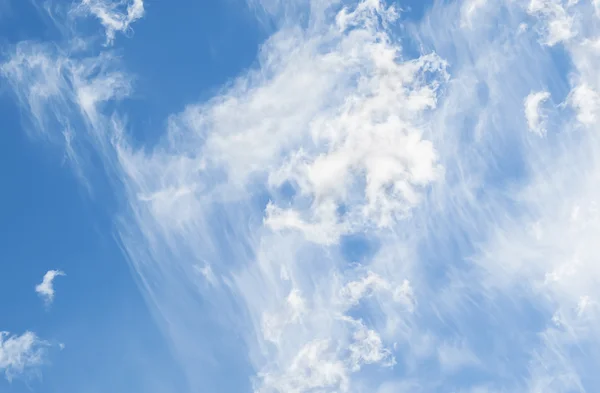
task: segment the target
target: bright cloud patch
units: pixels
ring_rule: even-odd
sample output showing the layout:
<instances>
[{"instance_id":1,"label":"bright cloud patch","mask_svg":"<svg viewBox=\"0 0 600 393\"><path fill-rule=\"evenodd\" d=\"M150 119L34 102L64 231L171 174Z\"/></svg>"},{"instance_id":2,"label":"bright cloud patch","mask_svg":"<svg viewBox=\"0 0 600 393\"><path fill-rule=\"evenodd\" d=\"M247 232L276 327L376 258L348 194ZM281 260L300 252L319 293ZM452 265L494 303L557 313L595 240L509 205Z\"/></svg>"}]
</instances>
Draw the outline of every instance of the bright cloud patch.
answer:
<instances>
[{"instance_id":1,"label":"bright cloud patch","mask_svg":"<svg viewBox=\"0 0 600 393\"><path fill-rule=\"evenodd\" d=\"M83 0L72 9L74 13L80 15L88 15L96 17L104 27L106 32L106 42L110 45L114 40L117 32L128 34L131 30L130 24L143 17L144 13L144 5L143 0Z\"/></svg>"},{"instance_id":2,"label":"bright cloud patch","mask_svg":"<svg viewBox=\"0 0 600 393\"><path fill-rule=\"evenodd\" d=\"M64 272L57 270L50 270L46 272L41 283L35 286L35 291L37 292L47 305L49 305L53 302L55 293L54 286L54 281L56 277L61 276L65 276Z\"/></svg>"},{"instance_id":3,"label":"bright cloud patch","mask_svg":"<svg viewBox=\"0 0 600 393\"><path fill-rule=\"evenodd\" d=\"M27 332L21 335L11 335L7 332L0 332L0 368L5 374L6 378L10 381L14 378L42 364L44 360L45 350L48 345L46 342L42 341L32 332Z\"/></svg>"},{"instance_id":4,"label":"bright cloud patch","mask_svg":"<svg viewBox=\"0 0 600 393\"><path fill-rule=\"evenodd\" d=\"M524 102L524 108L526 120L530 131L535 133L539 135L543 135L545 131L544 124L544 115L540 113L541 109L541 104L550 98L550 94L544 90L540 92L532 93L527 96Z\"/></svg>"}]
</instances>

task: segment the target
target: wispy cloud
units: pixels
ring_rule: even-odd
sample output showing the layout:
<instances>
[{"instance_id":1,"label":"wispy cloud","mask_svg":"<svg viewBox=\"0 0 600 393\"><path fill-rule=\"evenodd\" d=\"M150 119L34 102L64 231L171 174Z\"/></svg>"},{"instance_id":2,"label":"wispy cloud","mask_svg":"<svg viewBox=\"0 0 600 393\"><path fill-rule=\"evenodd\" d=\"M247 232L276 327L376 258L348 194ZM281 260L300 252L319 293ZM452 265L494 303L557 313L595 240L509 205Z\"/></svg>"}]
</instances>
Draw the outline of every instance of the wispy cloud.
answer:
<instances>
[{"instance_id":1,"label":"wispy cloud","mask_svg":"<svg viewBox=\"0 0 600 393\"><path fill-rule=\"evenodd\" d=\"M448 389L469 392L543 391L562 393L595 387L599 327L596 253L598 179L596 118L600 109L596 12L593 3L557 0L437 2L421 21L403 24L404 39L421 49L413 55L396 40L401 12L383 1L361 1L338 4L314 0L309 9L295 3L284 13L273 12L282 26L262 45L257 65L210 100L192 104L170 117L164 138L154 146L138 150L128 142L126 123L102 104L130 93L130 83L109 52L98 57L78 58L30 44L21 45L2 69L23 105L40 124L50 118L60 123L78 121L82 126L73 138L97 150L124 201L118 220L118 232L147 300L156 312L184 367L192 390L217 388L244 351L243 369L255 392L366 391L377 392ZM551 97L559 102L556 121L547 122L540 105ZM69 143L71 151L81 155L80 144ZM278 2L265 2L264 8L285 7ZM300 13L310 19L304 24L293 19Z\"/></svg>"},{"instance_id":2,"label":"wispy cloud","mask_svg":"<svg viewBox=\"0 0 600 393\"><path fill-rule=\"evenodd\" d=\"M67 56L68 51L53 45L25 41L17 44L10 58L0 66L0 74L14 90L17 102L26 110L26 120L24 127L31 137L64 146L64 153L83 182L88 185L85 173L89 173L89 160L94 151L106 149L110 144L110 133L111 123L101 111L108 102L119 100L128 95L131 90L132 79L119 69L119 60L111 51L105 51L99 56ZM104 162L107 172L112 173L110 160ZM76 133L75 130L88 131Z\"/></svg>"},{"instance_id":3,"label":"wispy cloud","mask_svg":"<svg viewBox=\"0 0 600 393\"><path fill-rule=\"evenodd\" d=\"M145 11L143 0L83 0L72 8L73 14L80 16L92 16L98 19L105 29L106 35L106 44L112 44L117 33L129 34L131 31L131 24L143 17Z\"/></svg>"},{"instance_id":4,"label":"wispy cloud","mask_svg":"<svg viewBox=\"0 0 600 393\"><path fill-rule=\"evenodd\" d=\"M66 274L59 270L50 270L46 272L41 283L35 286L35 290L38 294L44 301L47 306L53 303L55 293L54 286L54 281L56 277L61 276L65 276Z\"/></svg>"},{"instance_id":5,"label":"wispy cloud","mask_svg":"<svg viewBox=\"0 0 600 393\"><path fill-rule=\"evenodd\" d=\"M434 146L425 137L429 130L428 113L436 107L439 86L446 81L445 62L433 54L405 60L385 29L398 18L397 10L380 2L362 2L354 6L326 11L334 15L325 22L316 18L308 32L295 27L279 31L263 45L259 69L241 77L223 95L208 102L189 106L184 112L171 118L167 138L152 154L132 151L123 141L117 146L136 220L123 225L124 244L141 276L149 283L148 294L169 320L180 326L191 326L172 337L183 358L189 356L191 347L207 345L193 331L204 323L238 326L233 320L240 318L221 310L221 320L173 312L180 307L194 308L203 294L178 290L174 297L157 296L160 287L176 289L192 267L186 260L208 260L217 273L228 276L229 292L216 291L209 295L216 308L231 301L247 310L243 333L251 366L258 371L253 388L259 392L283 391L304 392L313 389L349 391L359 379L366 387L379 385L363 369L368 365L387 369L395 366L394 339L405 342L414 332L408 326L416 304L408 266L393 266L395 241L386 242L368 270L338 256L341 238L362 233L371 241L388 236L390 229L420 203L425 188L443 175ZM151 253L143 257L127 236L139 230ZM368 319L352 314L361 303L380 311L380 318ZM194 386L200 386L194 363L189 366ZM260 207L251 202L261 195L271 200ZM188 240L201 234L202 244L194 247ZM230 356L219 348L213 348L216 358ZM394 335L399 329L406 329L405 338ZM185 259L170 257L185 250ZM222 247L225 227L229 245ZM158 167L165 176L153 176ZM172 271L174 260L180 266Z\"/></svg>"},{"instance_id":6,"label":"wispy cloud","mask_svg":"<svg viewBox=\"0 0 600 393\"><path fill-rule=\"evenodd\" d=\"M10 381L43 364L46 349L49 344L41 340L33 332L26 332L21 335L12 335L7 332L0 332L0 368L5 374L6 378Z\"/></svg>"}]
</instances>

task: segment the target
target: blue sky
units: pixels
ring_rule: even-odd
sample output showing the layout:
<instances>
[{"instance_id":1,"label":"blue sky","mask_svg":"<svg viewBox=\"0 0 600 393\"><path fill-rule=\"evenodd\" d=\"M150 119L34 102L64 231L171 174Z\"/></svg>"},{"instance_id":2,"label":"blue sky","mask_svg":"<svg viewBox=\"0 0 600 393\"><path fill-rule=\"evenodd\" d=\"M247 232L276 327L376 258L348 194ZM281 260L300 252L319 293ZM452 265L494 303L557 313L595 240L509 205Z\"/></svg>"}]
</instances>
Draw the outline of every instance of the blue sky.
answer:
<instances>
[{"instance_id":1,"label":"blue sky","mask_svg":"<svg viewBox=\"0 0 600 393\"><path fill-rule=\"evenodd\" d=\"M2 121L0 219L0 392L130 393L239 392L273 393L346 392L553 393L596 392L600 383L595 365L600 361L598 238L600 79L596 76L600 57L600 2L593 0L406 1L362 0L177 0L0 0L0 117Z\"/></svg>"}]
</instances>

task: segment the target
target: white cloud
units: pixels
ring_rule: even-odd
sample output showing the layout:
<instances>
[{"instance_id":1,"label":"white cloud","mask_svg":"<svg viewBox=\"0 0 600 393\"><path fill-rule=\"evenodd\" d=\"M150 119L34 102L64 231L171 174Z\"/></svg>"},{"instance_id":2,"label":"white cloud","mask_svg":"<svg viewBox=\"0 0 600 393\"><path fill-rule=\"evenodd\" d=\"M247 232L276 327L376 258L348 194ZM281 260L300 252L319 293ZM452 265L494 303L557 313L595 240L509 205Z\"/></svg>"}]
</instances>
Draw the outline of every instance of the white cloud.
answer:
<instances>
[{"instance_id":1,"label":"white cloud","mask_svg":"<svg viewBox=\"0 0 600 393\"><path fill-rule=\"evenodd\" d=\"M383 383L368 370L393 367L396 361L418 365L414 358L436 357L425 343L432 333L422 331L418 325L417 291L429 291L422 281L413 277L423 268L416 262L421 232L411 229L431 191L445 180L436 138L438 99L441 88L448 83L447 63L432 51L407 59L388 27L396 23L397 11L379 1L361 1L355 6L327 9L328 18L315 17L306 29L291 20L262 45L257 68L244 74L213 100L190 105L181 113L171 117L166 135L155 148L138 150L129 145L122 121L104 110L102 103L129 94L128 78L112 67L114 60L107 52L98 58L73 59L42 46L22 45L2 69L24 107L31 109L34 119L80 120L82 126L76 135L69 134L69 150L81 154L81 144L89 143L99 151L109 172L125 188L127 207L122 213L119 233L147 300L156 309L177 354L183 360L191 390L204 389L215 364L229 364L218 342L198 333L210 325L227 335L226 327L239 329L234 335L243 337L249 363L256 372L255 391L307 392L313 389L351 391L358 383L374 390ZM343 236L361 234L381 245L362 266L352 266L340 256ZM199 274L207 278L219 276L225 285L186 285ZM37 97L31 87L39 85L51 93ZM264 207L255 204L266 193L271 201ZM352 314L364 307L368 311L364 319ZM315 7L328 7L315 1Z\"/></svg>"},{"instance_id":2,"label":"white cloud","mask_svg":"<svg viewBox=\"0 0 600 393\"><path fill-rule=\"evenodd\" d=\"M148 293L172 323L191 328L171 337L184 357L199 341L192 328L205 322L193 314L174 313L176 302L191 308L200 294L177 290L185 278L171 268L185 272L189 267L185 260L171 255L184 253L194 260L208 260L213 268L227 259L234 265L228 284L240 305L249 311L245 338L252 367L258 370L255 389L266 392L279 391L304 392L310 389L349 389L365 363L384 368L392 364L392 342L405 340L394 330L410 331L407 321L416 307L414 292L402 267L393 265L394 255L383 256L372 262L370 277L391 277L373 281L363 293L353 292L347 300L344 288L361 279L362 271L350 277L338 269L344 262L331 256L343 235L368 231L387 233L420 204L424 191L444 175L434 146L428 139L428 113L436 108L438 89L447 80L446 65L436 54L403 60L400 50L379 22L392 23L396 13L380 2L372 1L338 11L335 25L316 21L308 31L285 27L270 38L261 49L259 68L239 77L219 98L188 106L184 112L170 118L168 134L154 152L133 151L122 139L117 147L135 221L127 221L122 233L130 233L139 227L154 266L141 262L131 240L124 242L142 278L178 292L168 299ZM383 311L377 321L354 321L345 317L359 301ZM264 211L249 202L260 192L267 192L271 200ZM314 267L304 254L314 248L324 247ZM229 247L221 248L220 228L228 228ZM226 302L217 291L210 295L215 303ZM290 196L279 193L283 186L293 190ZM199 236L203 245L188 242ZM190 364L191 379L199 378Z\"/></svg>"},{"instance_id":3,"label":"white cloud","mask_svg":"<svg viewBox=\"0 0 600 393\"><path fill-rule=\"evenodd\" d=\"M473 24L476 19L478 14L486 5L486 0L469 0L462 3L461 9L461 27L473 28Z\"/></svg>"},{"instance_id":4,"label":"white cloud","mask_svg":"<svg viewBox=\"0 0 600 393\"><path fill-rule=\"evenodd\" d=\"M385 347L382 339L376 331L366 328L362 322L351 321L357 325L357 330L353 333L352 342L347 346L350 352L349 365L350 370L355 372L360 370L363 365L374 364L379 364L388 367L394 366L396 362L390 350Z\"/></svg>"},{"instance_id":5,"label":"white cloud","mask_svg":"<svg viewBox=\"0 0 600 393\"><path fill-rule=\"evenodd\" d=\"M416 305L413 290L408 280L403 280L402 284L397 285L393 285L387 280L372 272L368 272L366 276L359 280L347 283L340 291L341 300L351 306L356 305L360 300L373 294L382 293L387 296L391 295L391 298L396 302L405 304L408 310L413 311Z\"/></svg>"},{"instance_id":6,"label":"white cloud","mask_svg":"<svg viewBox=\"0 0 600 393\"><path fill-rule=\"evenodd\" d=\"M530 131L539 135L543 135L546 132L544 124L545 117L541 111L540 105L550 98L550 93L546 91L538 91L540 92L531 93L525 98L524 105L525 117Z\"/></svg>"},{"instance_id":7,"label":"white cloud","mask_svg":"<svg viewBox=\"0 0 600 393\"><path fill-rule=\"evenodd\" d=\"M569 104L576 110L578 121L587 126L592 126L596 124L597 120L597 115L600 109L600 96L594 88L584 83L576 86L572 91L568 99Z\"/></svg>"},{"instance_id":8,"label":"white cloud","mask_svg":"<svg viewBox=\"0 0 600 393\"><path fill-rule=\"evenodd\" d=\"M4 372L7 379L10 381L14 378L22 375L43 364L45 353L48 343L41 340L32 332L26 332L21 335L11 335L7 332L0 332L0 370Z\"/></svg>"},{"instance_id":9,"label":"white cloud","mask_svg":"<svg viewBox=\"0 0 600 393\"><path fill-rule=\"evenodd\" d=\"M531 0L528 7L528 12L540 18L542 22L540 26L544 37L544 43L549 46L553 46L559 43L565 42L571 39L577 34L574 25L574 19L569 12L571 7L577 3L569 0Z\"/></svg>"},{"instance_id":10,"label":"white cloud","mask_svg":"<svg viewBox=\"0 0 600 393\"><path fill-rule=\"evenodd\" d=\"M0 75L15 92L16 100L22 108L26 109L29 122L24 125L30 136L62 145L68 159L82 181L87 184L85 176L91 150L104 150L109 147L111 121L102 114L105 103L118 100L128 95L131 89L131 79L120 71L118 59L110 52L105 52L97 57L69 57L61 49L54 46L25 41L17 44L8 60L0 65ZM111 163L107 161L105 170L109 171ZM87 130L87 134L83 134L80 130Z\"/></svg>"},{"instance_id":11,"label":"white cloud","mask_svg":"<svg viewBox=\"0 0 600 393\"><path fill-rule=\"evenodd\" d=\"M302 346L285 370L272 372L263 370L261 377L264 381L264 387L257 389L257 393L270 392L281 392L300 393L317 389L336 390L343 392L348 391L349 384L346 366L338 359L329 342L325 340L318 340L309 342Z\"/></svg>"},{"instance_id":12,"label":"white cloud","mask_svg":"<svg viewBox=\"0 0 600 393\"><path fill-rule=\"evenodd\" d=\"M77 15L81 15L85 16L90 15L96 17L104 27L106 32L106 40L107 44L111 44L114 40L117 32L126 34L131 32L131 24L137 20L143 17L145 12L143 0L81 0L81 2L74 7L72 12Z\"/></svg>"},{"instance_id":13,"label":"white cloud","mask_svg":"<svg viewBox=\"0 0 600 393\"><path fill-rule=\"evenodd\" d=\"M486 365L502 374L487 387L478 383L456 391L544 391L562 393L581 388L597 359L594 351L586 354L572 350L580 344L598 350L596 235L598 231L598 140L595 122L599 89L592 3L556 1L505 1L496 6L479 2L438 2L421 22L405 26L425 54L408 59L388 28L396 23L397 11L373 0L340 7L315 0L309 22L300 27L291 17L262 45L256 68L244 73L212 100L192 104L170 118L164 138L154 146L137 149L129 145L124 122L101 104L130 93L129 79L112 66L112 57L70 59L40 46L22 45L2 69L23 104L41 124L50 117L84 120L75 137L69 134L69 150L81 155L81 139L96 148L127 203L119 216L119 233L148 303L153 307L185 368L191 390L205 388L218 364L229 365L229 354L200 331L215 330L227 337L242 337L256 392L383 391L409 388L384 372L390 367L427 392L453 386L449 376L464 367ZM546 124L540 108L551 90L554 98L563 93L574 114L563 112L559 121ZM351 264L344 256L344 243L349 234L359 236L375 250L359 264ZM573 69L557 68L550 46L561 43ZM535 133L551 127L553 137L530 143L522 117L524 104L527 123ZM199 274L207 281L224 285L195 285Z\"/></svg>"},{"instance_id":14,"label":"white cloud","mask_svg":"<svg viewBox=\"0 0 600 393\"><path fill-rule=\"evenodd\" d=\"M53 302L54 298L55 292L53 285L54 279L59 276L65 276L65 273L59 270L50 270L46 272L43 278L42 283L36 285L35 290L42 298L47 305L49 305Z\"/></svg>"},{"instance_id":15,"label":"white cloud","mask_svg":"<svg viewBox=\"0 0 600 393\"><path fill-rule=\"evenodd\" d=\"M531 177L511 198L522 212L497 223L491 237L483 248L479 261L481 268L489 273L484 285L492 294L505 293L514 298L524 295L542 316L545 326L539 334L541 344L533 350L528 386L529 391L567 392L593 390L594 383L587 379L594 373L592 365L599 361L596 338L600 328L600 321L595 305L600 295L595 284L600 274L596 263L599 216L597 205L599 190L597 186L600 169L597 157L600 144L596 119L600 104L597 92L600 87L600 81L595 70L599 53L595 40L599 32L596 17L591 3L581 1L564 4L574 25L578 26L578 33L565 42L566 59L574 65L570 70L559 70L569 76L569 93L564 103L574 110L562 114L559 124L552 124L559 140L541 145L526 147L523 156L527 161ZM544 16L540 23L551 24ZM585 353L573 350L586 347ZM534 232L526 228L538 228Z\"/></svg>"}]
</instances>

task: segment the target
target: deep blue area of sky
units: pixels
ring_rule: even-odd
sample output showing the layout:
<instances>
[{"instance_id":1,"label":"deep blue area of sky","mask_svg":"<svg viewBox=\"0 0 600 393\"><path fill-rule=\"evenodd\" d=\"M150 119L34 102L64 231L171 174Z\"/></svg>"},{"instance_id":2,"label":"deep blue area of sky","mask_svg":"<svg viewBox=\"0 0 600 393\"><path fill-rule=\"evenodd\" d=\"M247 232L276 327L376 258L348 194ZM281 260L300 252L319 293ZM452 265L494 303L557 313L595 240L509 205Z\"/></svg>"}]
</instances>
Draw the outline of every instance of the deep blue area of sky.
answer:
<instances>
[{"instance_id":1,"label":"deep blue area of sky","mask_svg":"<svg viewBox=\"0 0 600 393\"><path fill-rule=\"evenodd\" d=\"M0 85L0 177L2 184L0 199L0 329L18 334L31 329L42 338L65 344L63 351L50 349L50 363L41 369L41 378L9 383L0 377L0 392L75 392L79 393L185 391L184 378L139 294L127 263L113 237L110 206L100 206L103 189L96 190L100 197L91 199L65 161L62 149L28 137L22 126L22 117L8 88ZM147 16L133 25L135 33L130 39L118 35L114 50L121 55L126 69L136 76L134 97L125 104L133 137L145 143L159 137L168 115L182 110L186 104L207 98L228 80L252 65L259 45L269 34L265 26L256 23L251 12L235 0L149 0L145 2ZM6 56L12 45L22 40L60 41L59 33L30 1L10 0L8 9L0 9L0 34L1 56ZM55 279L56 299L50 310L46 310L33 289L48 269L63 269L68 276ZM419 18L428 2L419 0L399 2L405 9L412 8L404 17ZM347 252L360 254L360 249Z\"/></svg>"}]
</instances>

